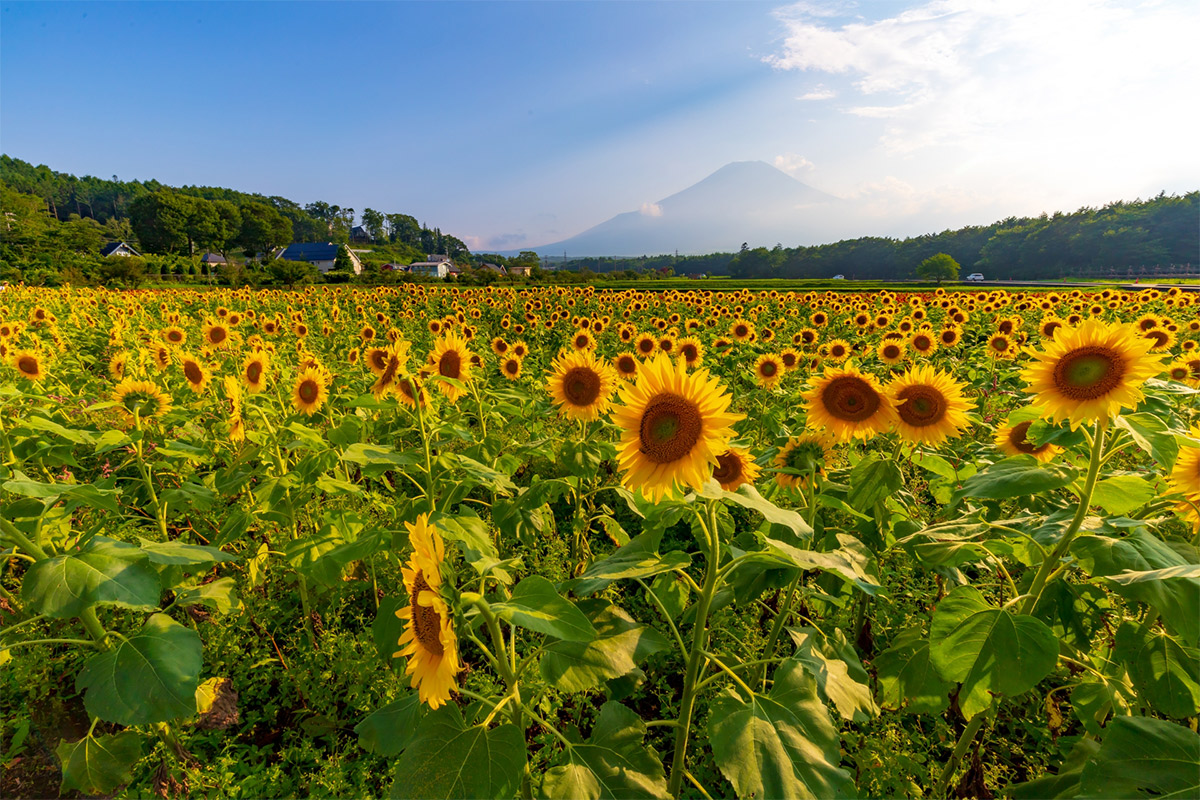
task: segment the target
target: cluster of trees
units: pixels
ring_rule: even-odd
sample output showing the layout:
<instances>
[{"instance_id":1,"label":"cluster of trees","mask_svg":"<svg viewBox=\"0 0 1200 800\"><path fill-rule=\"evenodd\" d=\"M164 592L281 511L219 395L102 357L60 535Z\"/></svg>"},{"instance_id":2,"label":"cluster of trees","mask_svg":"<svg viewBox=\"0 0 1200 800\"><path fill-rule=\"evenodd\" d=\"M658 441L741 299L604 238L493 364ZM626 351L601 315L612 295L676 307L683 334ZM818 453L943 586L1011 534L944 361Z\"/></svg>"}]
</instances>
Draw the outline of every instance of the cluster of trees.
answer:
<instances>
[{"instance_id":1,"label":"cluster of trees","mask_svg":"<svg viewBox=\"0 0 1200 800\"><path fill-rule=\"evenodd\" d=\"M1073 213L1058 213L1031 218L1009 218L987 226L975 226L905 239L866 237L817 246L790 248L744 248L727 264L730 276L746 278L827 278L838 273L852 279L876 279L913 276L920 262L942 252L966 268L981 271L989 278L1006 279L1060 278L1085 275L1102 276L1105 271L1132 267L1195 264L1200 250L1200 191L1179 196L1162 194L1147 201L1115 202L1098 209L1085 207Z\"/></svg>"},{"instance_id":2,"label":"cluster of trees","mask_svg":"<svg viewBox=\"0 0 1200 800\"><path fill-rule=\"evenodd\" d=\"M460 239L424 225L409 215L363 210L361 227L355 230L355 210L318 201L303 206L287 198L248 193L220 187L169 187L157 181L125 181L62 173L0 154L0 199L10 218L0 233L0 271L26 273L25 280L35 273L42 282L67 269L94 274L99 267L99 252L108 241L127 241L147 255L194 257L206 250L220 253L232 262L237 253L252 257L295 242L326 241L345 244L356 241L369 243L378 262L418 260L428 253L442 253L463 264L470 260L470 251Z\"/></svg>"}]
</instances>

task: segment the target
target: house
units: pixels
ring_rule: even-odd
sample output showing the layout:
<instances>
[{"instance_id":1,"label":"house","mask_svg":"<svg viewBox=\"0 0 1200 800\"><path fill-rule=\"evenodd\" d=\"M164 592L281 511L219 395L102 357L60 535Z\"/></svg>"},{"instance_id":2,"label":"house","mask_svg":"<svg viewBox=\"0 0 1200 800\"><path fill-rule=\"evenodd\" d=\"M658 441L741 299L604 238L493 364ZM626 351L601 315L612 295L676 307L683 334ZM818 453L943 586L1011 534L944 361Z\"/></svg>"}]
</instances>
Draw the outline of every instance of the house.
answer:
<instances>
[{"instance_id":1,"label":"house","mask_svg":"<svg viewBox=\"0 0 1200 800\"><path fill-rule=\"evenodd\" d=\"M280 259L309 262L315 265L321 273L325 273L332 269L341 245L333 243L295 243L282 250L275 258ZM355 275L362 274L362 264L355 251L347 249Z\"/></svg>"},{"instance_id":2,"label":"house","mask_svg":"<svg viewBox=\"0 0 1200 800\"><path fill-rule=\"evenodd\" d=\"M519 276L526 277L530 276L532 267L527 264L510 264L507 268L507 274L511 276Z\"/></svg>"},{"instance_id":3,"label":"house","mask_svg":"<svg viewBox=\"0 0 1200 800\"><path fill-rule=\"evenodd\" d=\"M368 232L364 226L355 226L350 229L349 237L351 241L360 242L370 241L371 238Z\"/></svg>"},{"instance_id":4,"label":"house","mask_svg":"<svg viewBox=\"0 0 1200 800\"><path fill-rule=\"evenodd\" d=\"M421 261L410 264L406 270L412 274L441 278L445 278L449 273L449 268L453 265L448 261Z\"/></svg>"},{"instance_id":5,"label":"house","mask_svg":"<svg viewBox=\"0 0 1200 800\"><path fill-rule=\"evenodd\" d=\"M225 257L218 253L206 252L200 259L201 264L214 268L226 265L226 261Z\"/></svg>"},{"instance_id":6,"label":"house","mask_svg":"<svg viewBox=\"0 0 1200 800\"><path fill-rule=\"evenodd\" d=\"M380 266L381 271L409 272L409 265L401 264L392 262L388 262Z\"/></svg>"},{"instance_id":7,"label":"house","mask_svg":"<svg viewBox=\"0 0 1200 800\"><path fill-rule=\"evenodd\" d=\"M99 253L103 257L112 256L135 257L140 257L142 254L130 245L123 241L117 241L106 244Z\"/></svg>"},{"instance_id":8,"label":"house","mask_svg":"<svg viewBox=\"0 0 1200 800\"><path fill-rule=\"evenodd\" d=\"M508 275L506 268L495 264L486 262L477 267L479 271L489 271L501 275Z\"/></svg>"}]
</instances>

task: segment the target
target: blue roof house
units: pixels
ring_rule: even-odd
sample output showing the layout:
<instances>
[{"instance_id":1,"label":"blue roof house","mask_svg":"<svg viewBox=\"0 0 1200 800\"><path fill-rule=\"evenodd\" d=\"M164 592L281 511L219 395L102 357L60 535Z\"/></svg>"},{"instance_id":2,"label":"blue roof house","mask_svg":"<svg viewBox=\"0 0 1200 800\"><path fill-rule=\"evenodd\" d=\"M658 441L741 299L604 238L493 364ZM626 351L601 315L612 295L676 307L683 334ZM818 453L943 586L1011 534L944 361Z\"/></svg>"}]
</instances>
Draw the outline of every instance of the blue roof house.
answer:
<instances>
[{"instance_id":1,"label":"blue roof house","mask_svg":"<svg viewBox=\"0 0 1200 800\"><path fill-rule=\"evenodd\" d=\"M333 243L294 243L282 251L275 257L288 260L308 262L314 264L322 274L331 270L341 245ZM355 252L346 248L353 265L353 270L356 275L362 273L362 264Z\"/></svg>"}]
</instances>

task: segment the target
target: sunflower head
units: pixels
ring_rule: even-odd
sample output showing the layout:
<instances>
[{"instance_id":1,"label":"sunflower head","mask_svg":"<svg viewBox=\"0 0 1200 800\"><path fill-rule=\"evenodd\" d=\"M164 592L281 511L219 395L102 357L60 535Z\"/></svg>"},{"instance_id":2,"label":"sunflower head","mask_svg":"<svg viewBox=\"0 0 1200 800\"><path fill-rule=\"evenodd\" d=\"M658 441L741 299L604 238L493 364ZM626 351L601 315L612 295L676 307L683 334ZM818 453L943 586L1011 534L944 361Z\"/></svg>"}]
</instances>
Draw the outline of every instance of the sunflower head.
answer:
<instances>
[{"instance_id":1,"label":"sunflower head","mask_svg":"<svg viewBox=\"0 0 1200 800\"><path fill-rule=\"evenodd\" d=\"M994 438L994 442L998 448L1008 456L1031 455L1040 462L1045 463L1050 461L1063 449L1059 446L1048 443L1036 445L1028 440L1027 435L1032 423L1029 419L1021 422L1007 422L999 428Z\"/></svg>"},{"instance_id":2,"label":"sunflower head","mask_svg":"<svg viewBox=\"0 0 1200 800\"><path fill-rule=\"evenodd\" d=\"M553 363L547 382L547 391L562 414L570 418L585 421L593 421L607 411L617 382L616 376L610 366L594 356L591 350L564 351Z\"/></svg>"},{"instance_id":3,"label":"sunflower head","mask_svg":"<svg viewBox=\"0 0 1200 800\"><path fill-rule=\"evenodd\" d=\"M743 484L753 485L759 476L761 469L754 461L752 454L743 448L731 448L717 456L717 462L712 469L712 476L726 491L734 491Z\"/></svg>"},{"instance_id":4,"label":"sunflower head","mask_svg":"<svg viewBox=\"0 0 1200 800\"><path fill-rule=\"evenodd\" d=\"M396 616L405 621L405 627L398 641L400 648L392 657L407 657L406 674L411 675L411 687L417 688L420 701L435 709L449 700L456 687L456 676L461 670L458 654L457 639L453 626L453 615L439 591L442 584L441 567L444 557L444 545L440 534L428 524L427 516L422 514L415 523L406 523L413 552L402 571L404 583L409 595L409 604L396 612Z\"/></svg>"},{"instance_id":5,"label":"sunflower head","mask_svg":"<svg viewBox=\"0 0 1200 800\"><path fill-rule=\"evenodd\" d=\"M195 393L199 393L203 391L211 378L211 374L197 358L189 355L183 355L180 359L184 377L190 389Z\"/></svg>"},{"instance_id":6,"label":"sunflower head","mask_svg":"<svg viewBox=\"0 0 1200 800\"><path fill-rule=\"evenodd\" d=\"M782 361L778 355L772 354L764 354L757 359L754 369L755 377L759 385L768 390L777 386L786 370Z\"/></svg>"},{"instance_id":7,"label":"sunflower head","mask_svg":"<svg viewBox=\"0 0 1200 800\"><path fill-rule=\"evenodd\" d=\"M316 367L308 367L301 370L296 379L292 392L293 405L297 411L310 416L316 413L325 402L328 396L328 374Z\"/></svg>"},{"instance_id":8,"label":"sunflower head","mask_svg":"<svg viewBox=\"0 0 1200 800\"><path fill-rule=\"evenodd\" d=\"M620 386L621 404L614 412L613 419L623 432L618 451L619 462L624 472L624 484L656 502L665 497L673 496L683 487L700 488L709 478L720 454L725 452L734 434L732 426L745 416L729 413L730 397L704 369L689 373L683 361L673 362L663 354L654 361L641 365L636 383Z\"/></svg>"},{"instance_id":9,"label":"sunflower head","mask_svg":"<svg viewBox=\"0 0 1200 800\"><path fill-rule=\"evenodd\" d=\"M1143 397L1141 384L1161 371L1161 360L1150 353L1152 341L1137 335L1134 328L1089 319L1076 329L1061 328L1044 351L1029 350L1035 361L1022 372L1022 377L1029 385L1029 391L1045 416L1056 422L1069 420L1072 428L1076 428L1085 420L1103 421L1123 409L1135 407Z\"/></svg>"},{"instance_id":10,"label":"sunflower head","mask_svg":"<svg viewBox=\"0 0 1200 800\"><path fill-rule=\"evenodd\" d=\"M832 454L832 440L826 434L807 433L789 439L776 456L772 465L776 468L775 481L781 488L792 488L807 489L816 476L823 476Z\"/></svg>"},{"instance_id":11,"label":"sunflower head","mask_svg":"<svg viewBox=\"0 0 1200 800\"><path fill-rule=\"evenodd\" d=\"M1191 522L1196 529L1200 531L1200 447L1181 447L1170 476L1170 491L1183 497L1176 507L1176 511L1185 519ZM1191 430L1191 438L1200 439L1200 426L1194 426Z\"/></svg>"},{"instance_id":12,"label":"sunflower head","mask_svg":"<svg viewBox=\"0 0 1200 800\"><path fill-rule=\"evenodd\" d=\"M149 419L163 415L171 410L171 399L154 383L147 381L139 381L128 378L119 382L114 388L111 398L129 419Z\"/></svg>"},{"instance_id":13,"label":"sunflower head","mask_svg":"<svg viewBox=\"0 0 1200 800\"><path fill-rule=\"evenodd\" d=\"M434 349L429 355L428 362L432 374L458 381L463 384L470 381L473 368L471 351L467 349L466 342L453 331L449 330L436 341ZM456 402L468 391L465 387L438 380L438 390L452 403Z\"/></svg>"},{"instance_id":14,"label":"sunflower head","mask_svg":"<svg viewBox=\"0 0 1200 800\"><path fill-rule=\"evenodd\" d=\"M502 359L500 365L500 372L507 380L515 380L521 375L522 369L522 359L510 355Z\"/></svg>"},{"instance_id":15,"label":"sunflower head","mask_svg":"<svg viewBox=\"0 0 1200 800\"><path fill-rule=\"evenodd\" d=\"M813 380L812 388L802 394L806 402L807 419L810 427L824 429L838 441L849 441L855 438L867 439L890 428L896 420L896 410L874 376L860 371L852 364L845 366L827 366L823 374Z\"/></svg>"},{"instance_id":16,"label":"sunflower head","mask_svg":"<svg viewBox=\"0 0 1200 800\"><path fill-rule=\"evenodd\" d=\"M41 381L46 375L45 368L42 356L37 352L30 350L18 349L8 354L8 363L22 377L31 381Z\"/></svg>"},{"instance_id":17,"label":"sunflower head","mask_svg":"<svg viewBox=\"0 0 1200 800\"><path fill-rule=\"evenodd\" d=\"M930 365L921 365L894 379L887 387L887 392L896 408L896 427L902 438L909 441L933 445L958 436L969 424L966 415L975 405L965 397L964 386L947 373L938 372Z\"/></svg>"},{"instance_id":18,"label":"sunflower head","mask_svg":"<svg viewBox=\"0 0 1200 800\"><path fill-rule=\"evenodd\" d=\"M622 353L613 358L612 365L617 375L621 378L628 381L636 380L638 368L638 363L634 355L629 353Z\"/></svg>"},{"instance_id":19,"label":"sunflower head","mask_svg":"<svg viewBox=\"0 0 1200 800\"><path fill-rule=\"evenodd\" d=\"M904 360L905 354L905 346L902 341L888 340L884 340L878 347L876 351L878 357L884 364L893 365L899 363Z\"/></svg>"}]
</instances>

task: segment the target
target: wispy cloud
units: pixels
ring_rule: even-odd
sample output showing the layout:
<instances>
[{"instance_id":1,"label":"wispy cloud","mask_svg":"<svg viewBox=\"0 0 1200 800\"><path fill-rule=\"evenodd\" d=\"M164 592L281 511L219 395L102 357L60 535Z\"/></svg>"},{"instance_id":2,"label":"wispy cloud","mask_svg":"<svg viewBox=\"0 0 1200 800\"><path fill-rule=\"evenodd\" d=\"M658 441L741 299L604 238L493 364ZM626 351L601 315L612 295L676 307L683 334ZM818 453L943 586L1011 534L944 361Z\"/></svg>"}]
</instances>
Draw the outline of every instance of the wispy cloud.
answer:
<instances>
[{"instance_id":1,"label":"wispy cloud","mask_svg":"<svg viewBox=\"0 0 1200 800\"><path fill-rule=\"evenodd\" d=\"M818 101L831 99L837 96L836 92L831 89L823 87L818 87L796 98L801 101Z\"/></svg>"},{"instance_id":2,"label":"wispy cloud","mask_svg":"<svg viewBox=\"0 0 1200 800\"><path fill-rule=\"evenodd\" d=\"M660 205L655 203L645 202L640 207L639 212L641 215L651 217L660 217L663 215L663 211Z\"/></svg>"},{"instance_id":3,"label":"wispy cloud","mask_svg":"<svg viewBox=\"0 0 1200 800\"><path fill-rule=\"evenodd\" d=\"M776 168L794 176L802 171L814 169L814 165L810 160L798 154L792 153L785 153L774 158L773 163Z\"/></svg>"}]
</instances>

